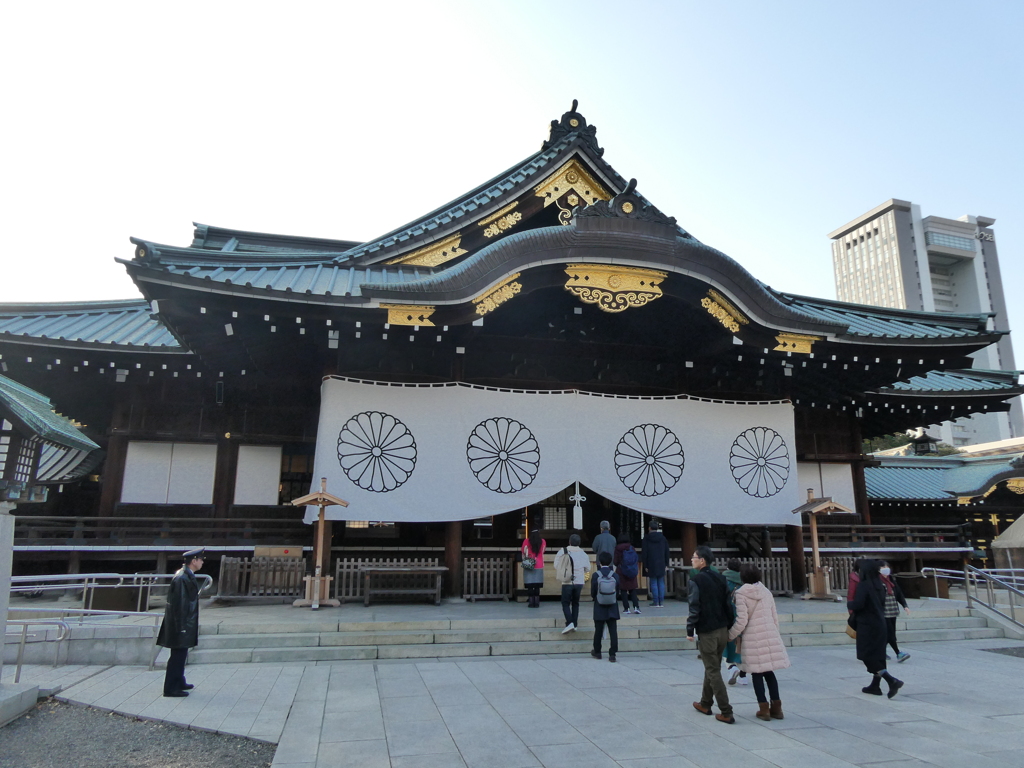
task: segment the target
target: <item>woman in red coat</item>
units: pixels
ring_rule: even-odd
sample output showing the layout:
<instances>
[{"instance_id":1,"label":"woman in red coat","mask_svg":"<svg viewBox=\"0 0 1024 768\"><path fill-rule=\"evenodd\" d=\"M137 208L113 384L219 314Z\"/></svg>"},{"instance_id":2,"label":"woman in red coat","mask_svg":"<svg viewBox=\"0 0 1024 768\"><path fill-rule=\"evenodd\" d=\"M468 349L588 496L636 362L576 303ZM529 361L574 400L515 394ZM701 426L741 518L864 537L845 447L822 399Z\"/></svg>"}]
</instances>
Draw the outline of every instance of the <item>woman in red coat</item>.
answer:
<instances>
[{"instance_id":1,"label":"woman in red coat","mask_svg":"<svg viewBox=\"0 0 1024 768\"><path fill-rule=\"evenodd\" d=\"M631 544L628 532L621 532L618 537L616 547L613 554L613 563L616 567L616 571L619 577L619 597L622 603L624 613L630 613L629 604L631 599L634 614L640 614L637 596L639 569L639 557Z\"/></svg>"}]
</instances>

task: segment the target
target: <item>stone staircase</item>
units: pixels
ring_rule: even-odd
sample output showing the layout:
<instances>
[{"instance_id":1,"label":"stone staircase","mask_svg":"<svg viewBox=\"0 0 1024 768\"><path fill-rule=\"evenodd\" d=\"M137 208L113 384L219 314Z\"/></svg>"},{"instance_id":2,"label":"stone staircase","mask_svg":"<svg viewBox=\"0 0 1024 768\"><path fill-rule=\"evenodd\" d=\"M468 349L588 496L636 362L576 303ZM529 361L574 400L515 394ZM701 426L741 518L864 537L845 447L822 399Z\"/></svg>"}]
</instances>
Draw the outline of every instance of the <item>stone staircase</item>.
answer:
<instances>
[{"instance_id":1,"label":"stone staircase","mask_svg":"<svg viewBox=\"0 0 1024 768\"><path fill-rule=\"evenodd\" d=\"M563 635L561 618L526 617L511 619L349 622L332 620L279 623L222 623L200 627L200 646L189 653L189 663L290 662L486 656L585 653L592 647L593 620L583 618L578 631ZM969 608L915 609L910 617L898 620L899 642L908 646L927 641L958 640L1004 637L1004 630ZM619 622L620 651L694 651L694 644L685 640L685 617L648 615L623 617ZM847 612L779 614L784 643L789 647L854 644L845 633Z\"/></svg>"}]
</instances>

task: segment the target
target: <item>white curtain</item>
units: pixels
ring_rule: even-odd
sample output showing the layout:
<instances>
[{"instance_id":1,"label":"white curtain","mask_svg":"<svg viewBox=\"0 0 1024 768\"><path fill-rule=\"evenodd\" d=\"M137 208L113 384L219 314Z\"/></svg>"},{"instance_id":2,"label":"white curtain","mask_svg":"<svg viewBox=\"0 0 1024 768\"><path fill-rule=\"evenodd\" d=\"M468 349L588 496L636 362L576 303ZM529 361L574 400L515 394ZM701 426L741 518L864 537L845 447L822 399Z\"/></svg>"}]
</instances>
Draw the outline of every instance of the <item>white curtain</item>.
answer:
<instances>
[{"instance_id":1,"label":"white curtain","mask_svg":"<svg viewBox=\"0 0 1024 768\"><path fill-rule=\"evenodd\" d=\"M466 385L397 385L330 378L323 383L313 488L325 476L329 492L350 502L348 508L328 507L328 519L403 521L449 521L495 515L537 503L578 480L599 495L650 515L687 521L745 524L793 524L792 510L802 502L797 480L792 406L788 402L740 403L679 397L635 398L598 395L574 391L536 392L475 387ZM304 519L311 523L318 510L310 506Z\"/></svg>"}]
</instances>

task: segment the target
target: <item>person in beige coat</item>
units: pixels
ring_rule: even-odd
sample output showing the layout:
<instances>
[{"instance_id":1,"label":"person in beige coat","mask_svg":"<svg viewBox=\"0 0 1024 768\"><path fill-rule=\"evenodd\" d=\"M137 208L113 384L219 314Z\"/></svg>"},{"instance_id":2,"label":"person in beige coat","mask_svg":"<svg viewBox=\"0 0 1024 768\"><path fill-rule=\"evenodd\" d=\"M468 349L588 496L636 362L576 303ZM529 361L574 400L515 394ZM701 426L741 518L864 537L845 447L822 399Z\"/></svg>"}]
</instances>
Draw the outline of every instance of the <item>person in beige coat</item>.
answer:
<instances>
[{"instance_id":1,"label":"person in beige coat","mask_svg":"<svg viewBox=\"0 0 1024 768\"><path fill-rule=\"evenodd\" d=\"M761 573L757 566L747 562L739 568L742 585L733 592L736 606L736 620L729 632L729 640L742 639L737 645L742 657L741 670L750 673L759 708L756 717L765 720L784 718L775 670L790 667L790 661L780 634L778 618L774 599L771 593L761 582ZM764 695L766 683L771 701Z\"/></svg>"}]
</instances>

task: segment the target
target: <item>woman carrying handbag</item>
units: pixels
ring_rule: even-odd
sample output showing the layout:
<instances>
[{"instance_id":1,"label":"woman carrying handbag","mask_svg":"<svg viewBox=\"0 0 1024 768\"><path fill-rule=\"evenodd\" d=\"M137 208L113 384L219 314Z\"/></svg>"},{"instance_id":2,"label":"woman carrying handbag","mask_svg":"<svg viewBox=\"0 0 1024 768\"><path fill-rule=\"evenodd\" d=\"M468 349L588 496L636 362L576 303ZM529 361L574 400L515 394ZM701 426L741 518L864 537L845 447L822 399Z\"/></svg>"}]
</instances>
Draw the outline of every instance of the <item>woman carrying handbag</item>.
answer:
<instances>
[{"instance_id":1,"label":"woman carrying handbag","mask_svg":"<svg viewBox=\"0 0 1024 768\"><path fill-rule=\"evenodd\" d=\"M524 543L522 549L522 559L521 566L523 570L523 583L527 591L529 608L539 608L540 590L544 582L544 554L546 547L546 542L541 536L539 530L535 529L531 532L529 537Z\"/></svg>"}]
</instances>

